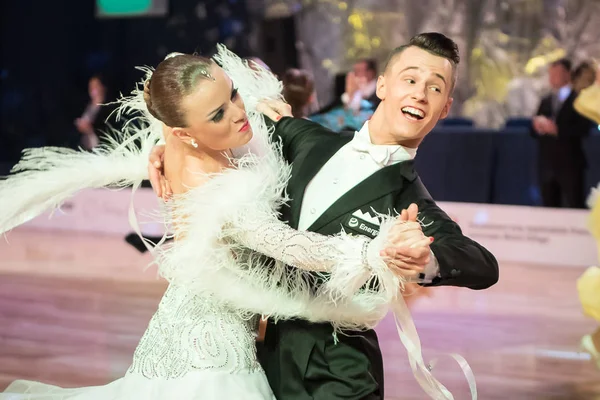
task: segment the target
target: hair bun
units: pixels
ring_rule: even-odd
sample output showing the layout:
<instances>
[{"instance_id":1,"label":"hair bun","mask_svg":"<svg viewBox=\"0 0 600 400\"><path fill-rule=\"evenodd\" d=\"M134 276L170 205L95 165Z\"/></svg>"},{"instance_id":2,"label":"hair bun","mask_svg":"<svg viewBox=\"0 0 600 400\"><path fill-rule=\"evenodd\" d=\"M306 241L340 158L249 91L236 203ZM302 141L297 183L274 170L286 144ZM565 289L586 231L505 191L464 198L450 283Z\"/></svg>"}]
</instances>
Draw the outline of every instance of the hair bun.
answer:
<instances>
[{"instance_id":1,"label":"hair bun","mask_svg":"<svg viewBox=\"0 0 600 400\"><path fill-rule=\"evenodd\" d=\"M144 82L143 93L143 97L146 104L147 108L151 115L158 119L159 119L153 109L152 104L152 99L150 89L151 77Z\"/></svg>"}]
</instances>

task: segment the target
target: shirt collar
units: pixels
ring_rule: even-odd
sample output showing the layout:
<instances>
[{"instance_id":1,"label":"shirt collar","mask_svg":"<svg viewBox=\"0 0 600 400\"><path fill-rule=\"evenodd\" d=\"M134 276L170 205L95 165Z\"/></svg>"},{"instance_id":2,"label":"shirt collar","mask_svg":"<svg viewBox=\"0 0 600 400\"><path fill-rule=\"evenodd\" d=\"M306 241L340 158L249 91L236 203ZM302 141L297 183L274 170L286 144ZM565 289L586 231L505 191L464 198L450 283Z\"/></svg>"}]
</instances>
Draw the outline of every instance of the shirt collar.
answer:
<instances>
[{"instance_id":1,"label":"shirt collar","mask_svg":"<svg viewBox=\"0 0 600 400\"><path fill-rule=\"evenodd\" d=\"M410 148L399 145L376 145L372 143L368 126L369 121L366 121L360 131L356 132L353 141L357 141L362 142L363 145L374 146L380 148L384 148L388 151L388 156L384 166L392 165L401 162L413 159L415 158L417 152L417 148Z\"/></svg>"}]
</instances>

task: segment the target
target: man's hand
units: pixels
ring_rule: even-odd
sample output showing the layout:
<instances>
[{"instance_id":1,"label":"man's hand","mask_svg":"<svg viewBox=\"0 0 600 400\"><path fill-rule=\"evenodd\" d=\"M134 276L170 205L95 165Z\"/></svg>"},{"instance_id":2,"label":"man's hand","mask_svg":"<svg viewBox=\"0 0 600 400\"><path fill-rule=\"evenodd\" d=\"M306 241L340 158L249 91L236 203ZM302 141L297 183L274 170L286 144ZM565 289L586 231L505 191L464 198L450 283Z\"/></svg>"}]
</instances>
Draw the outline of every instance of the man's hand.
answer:
<instances>
[{"instance_id":1,"label":"man's hand","mask_svg":"<svg viewBox=\"0 0 600 400\"><path fill-rule=\"evenodd\" d=\"M345 93L351 98L359 88L358 79L357 81L355 74L351 71L346 74L345 85Z\"/></svg>"},{"instance_id":2,"label":"man's hand","mask_svg":"<svg viewBox=\"0 0 600 400\"><path fill-rule=\"evenodd\" d=\"M546 118L542 116L535 116L533 119L533 127L535 131L539 134L545 134L545 122Z\"/></svg>"},{"instance_id":3,"label":"man's hand","mask_svg":"<svg viewBox=\"0 0 600 400\"><path fill-rule=\"evenodd\" d=\"M291 106L284 102L279 100L263 99L257 105L256 109L265 115L273 121L277 121L285 116L289 117L293 117Z\"/></svg>"},{"instance_id":4,"label":"man's hand","mask_svg":"<svg viewBox=\"0 0 600 400\"><path fill-rule=\"evenodd\" d=\"M545 130L546 134L553 136L557 136L558 134L558 129L556 123L553 121L548 119L546 122Z\"/></svg>"},{"instance_id":5,"label":"man's hand","mask_svg":"<svg viewBox=\"0 0 600 400\"><path fill-rule=\"evenodd\" d=\"M430 245L433 241L433 237L427 237L423 234L421 226L417 220L418 208L416 204L411 204L408 209L402 211L395 225L389 230L388 239L392 245L381 252L381 256L385 258L389 268L393 270L397 275L406 279L417 279L431 259Z\"/></svg>"},{"instance_id":6,"label":"man's hand","mask_svg":"<svg viewBox=\"0 0 600 400\"><path fill-rule=\"evenodd\" d=\"M164 168L163 163L164 159L165 145L154 146L149 156L148 173L149 179L153 189L157 196L163 198L163 200L167 200L172 194L170 186L164 175Z\"/></svg>"},{"instance_id":7,"label":"man's hand","mask_svg":"<svg viewBox=\"0 0 600 400\"><path fill-rule=\"evenodd\" d=\"M538 134L545 135L549 135L556 136L558 135L558 131L556 123L552 120L544 116L536 116L533 120L533 124L534 128Z\"/></svg>"}]
</instances>

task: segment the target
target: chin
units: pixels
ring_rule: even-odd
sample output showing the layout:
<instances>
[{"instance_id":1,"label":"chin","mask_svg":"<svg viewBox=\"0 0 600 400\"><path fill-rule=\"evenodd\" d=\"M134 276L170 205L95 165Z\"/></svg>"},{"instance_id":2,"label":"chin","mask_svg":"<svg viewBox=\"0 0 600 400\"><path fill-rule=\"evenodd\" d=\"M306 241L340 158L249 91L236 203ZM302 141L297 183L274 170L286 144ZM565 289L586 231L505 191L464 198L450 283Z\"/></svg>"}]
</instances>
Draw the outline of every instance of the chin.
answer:
<instances>
[{"instance_id":1,"label":"chin","mask_svg":"<svg viewBox=\"0 0 600 400\"><path fill-rule=\"evenodd\" d=\"M252 138L253 137L253 133L251 128L244 132L241 138L241 142L240 146L246 145Z\"/></svg>"}]
</instances>

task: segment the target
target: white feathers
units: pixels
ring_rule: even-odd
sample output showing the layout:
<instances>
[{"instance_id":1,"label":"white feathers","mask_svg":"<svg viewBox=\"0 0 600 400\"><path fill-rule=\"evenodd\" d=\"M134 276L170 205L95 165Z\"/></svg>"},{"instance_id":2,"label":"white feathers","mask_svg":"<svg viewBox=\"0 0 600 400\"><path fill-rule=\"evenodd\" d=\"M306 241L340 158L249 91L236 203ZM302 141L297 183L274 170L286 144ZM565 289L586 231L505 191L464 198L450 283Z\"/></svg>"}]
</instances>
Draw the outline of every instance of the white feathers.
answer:
<instances>
[{"instance_id":1,"label":"white feathers","mask_svg":"<svg viewBox=\"0 0 600 400\"><path fill-rule=\"evenodd\" d=\"M254 64L256 69L251 68L241 59L236 55L230 51L224 45L218 44L218 53L213 57L217 63L221 66L237 87L244 100L247 112L255 112L256 106L260 100L267 98L272 99L283 99L282 93L282 83L269 71L257 64Z\"/></svg>"},{"instance_id":2,"label":"white feathers","mask_svg":"<svg viewBox=\"0 0 600 400\"><path fill-rule=\"evenodd\" d=\"M22 158L12 171L11 175L0 181L0 233L5 232L38 216L44 212L57 207L80 190L88 188L135 186L147 177L148 156L151 149L161 137L162 129L160 122L150 116L143 100L142 91L136 88L131 97L120 99L121 106L117 111L117 119L126 114L130 117L120 133L112 129L111 133L116 139L106 137L106 143L90 152L53 147L26 149ZM150 69L145 68L146 74L152 73Z\"/></svg>"},{"instance_id":3,"label":"white feathers","mask_svg":"<svg viewBox=\"0 0 600 400\"><path fill-rule=\"evenodd\" d=\"M124 187L146 178L147 173L146 169L148 156L128 140L120 145L108 145L88 153L69 149L53 148L28 149L13 170L13 174L0 182L0 232L5 232L36 217L46 211L57 207L81 189L109 186Z\"/></svg>"}]
</instances>

